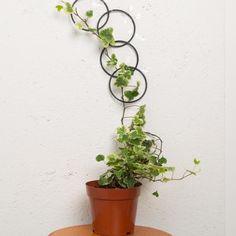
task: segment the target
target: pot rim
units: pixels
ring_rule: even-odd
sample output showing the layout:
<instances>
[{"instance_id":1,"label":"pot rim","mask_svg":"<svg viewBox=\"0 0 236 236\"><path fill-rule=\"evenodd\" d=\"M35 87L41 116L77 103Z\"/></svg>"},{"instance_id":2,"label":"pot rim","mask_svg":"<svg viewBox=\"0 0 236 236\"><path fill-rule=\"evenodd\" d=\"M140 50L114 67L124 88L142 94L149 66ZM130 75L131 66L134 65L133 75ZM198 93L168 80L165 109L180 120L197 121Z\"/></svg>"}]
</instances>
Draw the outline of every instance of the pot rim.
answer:
<instances>
[{"instance_id":1,"label":"pot rim","mask_svg":"<svg viewBox=\"0 0 236 236\"><path fill-rule=\"evenodd\" d=\"M92 198L103 200L111 200L109 201L116 200L129 200L137 198L140 194L141 189L141 185L131 188L103 188L99 187L98 182L98 180L93 180L95 181L90 181L86 183L86 187L88 196Z\"/></svg>"},{"instance_id":2,"label":"pot rim","mask_svg":"<svg viewBox=\"0 0 236 236\"><path fill-rule=\"evenodd\" d=\"M94 180L86 182L86 186L88 187L92 187L106 190L125 190L123 191L128 190L133 190L139 188L141 188L142 184L143 183L139 182L140 184L137 186L130 188L110 188L100 187L98 183L98 180Z\"/></svg>"}]
</instances>

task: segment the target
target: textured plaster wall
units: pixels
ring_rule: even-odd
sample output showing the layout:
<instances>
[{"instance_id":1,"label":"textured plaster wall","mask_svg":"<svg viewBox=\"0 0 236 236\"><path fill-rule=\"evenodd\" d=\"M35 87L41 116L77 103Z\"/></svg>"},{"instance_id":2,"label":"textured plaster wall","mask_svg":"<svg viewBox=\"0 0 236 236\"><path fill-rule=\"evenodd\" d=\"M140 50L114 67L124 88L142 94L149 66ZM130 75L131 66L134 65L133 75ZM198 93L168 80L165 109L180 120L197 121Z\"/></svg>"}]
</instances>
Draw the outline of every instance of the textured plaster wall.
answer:
<instances>
[{"instance_id":1,"label":"textured plaster wall","mask_svg":"<svg viewBox=\"0 0 236 236\"><path fill-rule=\"evenodd\" d=\"M236 178L236 173L234 169L236 163L235 158L235 150L236 130L236 126L235 122L236 118L236 92L236 80L235 82L236 72L235 64L236 58L236 47L235 43L236 39L236 33L235 29L236 27L235 14L236 6L236 2L232 0L227 0L226 9L226 66L226 236L236 235L236 226L235 222L236 212L236 201L235 203L236 195L236 191L234 182Z\"/></svg>"},{"instance_id":2,"label":"textured plaster wall","mask_svg":"<svg viewBox=\"0 0 236 236\"><path fill-rule=\"evenodd\" d=\"M7 236L47 235L52 230L70 225L89 223L90 217L84 183L89 180L94 179L106 168L93 160L97 153L108 153L114 145L112 140L115 129L119 124L122 108L110 97L107 87L108 78L98 65L99 51L97 41L74 31L69 20L53 11L57 1L13 0L4 2L4 8L1 12L0 31L0 208L0 234ZM149 90L142 102L147 104L147 129L157 133L164 139L164 155L169 158L169 163L177 166L177 174L181 174L184 169L191 166L192 159L196 157L202 160L202 173L197 177L181 182L158 186L161 195L158 200L151 196L151 191L156 190L156 185L148 184L143 187L137 219L138 224L157 227L167 230L175 236L224 236L224 230L224 4L224 0L138 0L109 0L110 8L121 8L128 11L135 16L137 27L137 35L133 42L141 56L140 67L147 75L149 83ZM121 31L121 24L126 29L125 21L114 21L114 27Z\"/></svg>"}]
</instances>

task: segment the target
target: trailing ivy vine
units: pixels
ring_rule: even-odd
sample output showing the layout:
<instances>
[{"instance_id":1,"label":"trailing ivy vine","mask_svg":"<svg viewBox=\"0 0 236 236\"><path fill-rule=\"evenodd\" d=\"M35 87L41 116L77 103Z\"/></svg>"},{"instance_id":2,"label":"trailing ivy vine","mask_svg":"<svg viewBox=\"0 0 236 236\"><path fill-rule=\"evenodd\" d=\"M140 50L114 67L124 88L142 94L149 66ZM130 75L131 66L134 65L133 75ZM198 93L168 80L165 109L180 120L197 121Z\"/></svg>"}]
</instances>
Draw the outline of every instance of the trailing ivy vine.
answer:
<instances>
[{"instance_id":1,"label":"trailing ivy vine","mask_svg":"<svg viewBox=\"0 0 236 236\"><path fill-rule=\"evenodd\" d=\"M145 111L146 105L128 105L140 96L140 88L142 85L141 81L137 81L134 85L132 80L135 74L136 68L119 61L115 53L110 54L108 48L115 46L117 42L114 36L114 29L110 27L98 29L94 26L90 25L90 20L94 15L94 11L90 9L85 12L80 12L74 4L62 1L56 8L60 12L64 11L67 14L75 18L75 28L93 35L99 40L107 58L106 65L111 69L116 70L112 76L115 80L113 84L120 91L123 110L121 120L121 126L117 128L116 139L118 146L118 151L105 156L101 154L97 155L96 159L99 163L104 160L109 169L99 177L99 184L101 187L114 188L131 188L139 185L142 180L146 179L153 182L161 182L165 183L170 181L181 180L196 174L200 171L199 167L200 161L194 158L194 168L190 170L186 170L182 176L178 178L174 177L175 168L167 165L167 160L162 154L162 141L160 137L150 132L145 131L144 127L146 123ZM127 109L132 108L137 108L137 112L131 117L126 116ZM159 195L157 191L153 193L154 197ZM128 125L126 121L129 120Z\"/></svg>"}]
</instances>

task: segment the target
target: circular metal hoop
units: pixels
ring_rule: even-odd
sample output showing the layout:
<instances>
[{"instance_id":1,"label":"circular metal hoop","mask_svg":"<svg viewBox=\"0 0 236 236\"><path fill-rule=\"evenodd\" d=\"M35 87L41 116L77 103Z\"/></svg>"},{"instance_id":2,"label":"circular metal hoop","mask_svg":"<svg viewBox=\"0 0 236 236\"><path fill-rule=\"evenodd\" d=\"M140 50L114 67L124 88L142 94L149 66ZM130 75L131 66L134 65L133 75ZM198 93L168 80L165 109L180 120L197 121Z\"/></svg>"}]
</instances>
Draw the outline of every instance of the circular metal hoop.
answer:
<instances>
[{"instance_id":1,"label":"circular metal hoop","mask_svg":"<svg viewBox=\"0 0 236 236\"><path fill-rule=\"evenodd\" d=\"M115 71L114 72L111 76L109 82L109 90L112 96L117 100L123 103L128 103L126 104L134 103L138 101L143 98L147 91L147 86L148 86L146 77L142 71L137 68L136 69L133 67L129 67L135 70L133 71L138 71L142 76L145 83L145 87L144 91L140 97L132 101L126 101L121 98L118 98L114 93L112 89L112 79L116 78L114 77L116 73L120 70L120 68Z\"/></svg>"},{"instance_id":2,"label":"circular metal hoop","mask_svg":"<svg viewBox=\"0 0 236 236\"><path fill-rule=\"evenodd\" d=\"M104 0L100 0L104 5L106 9L106 12L109 12L109 8L105 1ZM109 16L111 15L107 14L107 17L105 22L104 23L99 29L103 28L107 23L109 19ZM76 23L76 21L73 14L71 14L71 19L74 24ZM79 0L75 0L72 5L73 9L74 7ZM86 31L90 31L88 29L84 29L84 28L81 30Z\"/></svg>"},{"instance_id":3,"label":"circular metal hoop","mask_svg":"<svg viewBox=\"0 0 236 236\"><path fill-rule=\"evenodd\" d=\"M122 44L126 43L125 44L124 46L128 46L135 52L136 58L136 63L133 68L136 70L139 63L139 55L137 50L133 45L128 42L121 40L117 40L116 43L124 43ZM108 72L103 64L103 56L107 49L108 48L104 48L101 52L100 57L100 64L104 72L110 76L114 76L112 77L117 78L117 76L115 76L113 72L111 73Z\"/></svg>"},{"instance_id":4,"label":"circular metal hoop","mask_svg":"<svg viewBox=\"0 0 236 236\"><path fill-rule=\"evenodd\" d=\"M119 45L114 45L110 47L116 47L116 48L125 46L126 45L131 42L135 35L136 31L136 25L134 20L130 14L125 11L124 11L120 9L111 9L113 10L109 10L103 14L100 18L97 23L97 29L98 35L101 28L102 29L107 23L110 17L110 14L116 12L118 12L124 14L129 17L132 23L133 27L133 32L129 40L128 41L122 40L118 40L116 41L120 41L124 42ZM101 27L100 24L101 20L106 16L107 14L107 20Z\"/></svg>"}]
</instances>

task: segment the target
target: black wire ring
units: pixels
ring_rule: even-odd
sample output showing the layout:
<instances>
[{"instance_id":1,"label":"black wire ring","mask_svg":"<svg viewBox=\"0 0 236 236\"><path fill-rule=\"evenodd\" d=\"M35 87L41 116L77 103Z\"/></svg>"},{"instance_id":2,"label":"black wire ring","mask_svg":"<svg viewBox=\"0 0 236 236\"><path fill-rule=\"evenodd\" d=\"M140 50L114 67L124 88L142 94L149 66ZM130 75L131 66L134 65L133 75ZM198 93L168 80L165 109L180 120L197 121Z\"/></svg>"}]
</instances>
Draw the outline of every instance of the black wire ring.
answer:
<instances>
[{"instance_id":1,"label":"black wire ring","mask_svg":"<svg viewBox=\"0 0 236 236\"><path fill-rule=\"evenodd\" d=\"M163 143L162 139L157 135L149 132L145 132L148 136L155 139L155 142L157 142L161 145L160 146L159 148L156 143L156 147L154 148L155 150L151 153L154 154L156 153L158 157L159 158L162 153L162 149ZM157 152L158 150L158 154Z\"/></svg>"},{"instance_id":2,"label":"black wire ring","mask_svg":"<svg viewBox=\"0 0 236 236\"><path fill-rule=\"evenodd\" d=\"M115 12L119 12L123 14L124 14L129 17L133 25L133 31L132 35L128 41L120 40L116 40L119 41L123 41L124 43L120 45L114 45L112 46L111 44L111 47L122 47L126 45L131 42L135 35L136 31L136 25L134 20L130 14L120 9L112 9L114 10L110 10L103 14L100 18L97 23L97 29L98 35L101 28L102 29L107 23L110 17L109 18L110 14L111 13ZM107 14L107 20L101 27L99 26L101 21Z\"/></svg>"},{"instance_id":3,"label":"black wire ring","mask_svg":"<svg viewBox=\"0 0 236 236\"><path fill-rule=\"evenodd\" d=\"M108 6L104 0L100 0L104 5L106 9L107 12L109 12L109 7ZM104 27L107 23L109 19L109 16L111 15L107 14L107 18L103 25L98 29L100 29ZM71 14L71 18L73 23L75 24L76 22L75 18L74 20L74 16L75 15ZM75 5L79 0L75 0L72 5L73 9ZM84 28L81 30L86 31L90 31L88 29L84 29Z\"/></svg>"},{"instance_id":4,"label":"black wire ring","mask_svg":"<svg viewBox=\"0 0 236 236\"><path fill-rule=\"evenodd\" d=\"M125 41L121 40L117 40L114 42L119 43L126 43L126 45L131 47L134 51L136 56L136 63L134 67L132 67L136 70L139 63L139 55L137 50L133 45L128 42L128 43ZM104 48L101 52L100 57L100 64L104 72L110 76L114 76L112 77L117 78L117 76L113 75L115 73L110 73L108 72L103 64L103 56L105 52L107 49L108 48Z\"/></svg>"},{"instance_id":5,"label":"black wire ring","mask_svg":"<svg viewBox=\"0 0 236 236\"><path fill-rule=\"evenodd\" d=\"M114 72L111 76L109 80L109 90L112 96L117 100L123 103L134 103L138 101L143 98L147 91L147 86L148 86L146 77L143 72L140 69L136 68L136 69L133 67L129 67L133 69L134 69L134 70L139 72L142 76L145 83L145 88L143 94L138 98L132 101L126 101L117 97L116 96L113 92L112 89L112 83L111 85L112 79L116 78L113 76L122 68L119 68L115 71Z\"/></svg>"}]
</instances>

